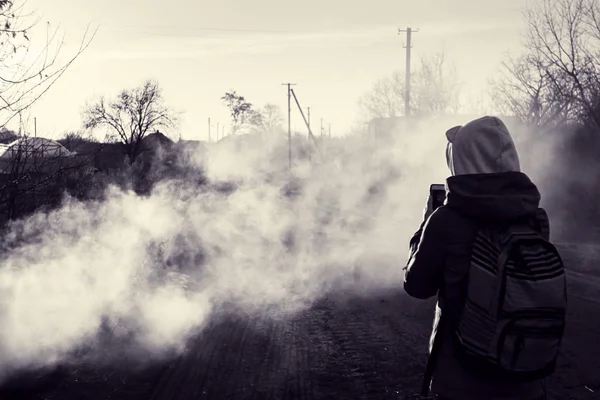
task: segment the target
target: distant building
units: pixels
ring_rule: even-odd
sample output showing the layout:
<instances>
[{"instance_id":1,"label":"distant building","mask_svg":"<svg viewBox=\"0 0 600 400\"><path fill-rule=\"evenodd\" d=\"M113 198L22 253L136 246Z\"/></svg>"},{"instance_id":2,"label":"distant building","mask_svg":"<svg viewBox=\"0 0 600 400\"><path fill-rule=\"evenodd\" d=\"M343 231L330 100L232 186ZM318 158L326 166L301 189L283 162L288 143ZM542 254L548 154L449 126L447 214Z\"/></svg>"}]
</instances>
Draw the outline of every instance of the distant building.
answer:
<instances>
[{"instance_id":1,"label":"distant building","mask_svg":"<svg viewBox=\"0 0 600 400\"><path fill-rule=\"evenodd\" d=\"M0 127L0 143L4 144L8 144L14 141L20 137L14 132L4 127Z\"/></svg>"},{"instance_id":2,"label":"distant building","mask_svg":"<svg viewBox=\"0 0 600 400\"><path fill-rule=\"evenodd\" d=\"M175 146L175 142L159 131L157 129L155 132L147 135L141 140L141 148L136 160L136 162L147 164L152 163L155 159L164 157L173 150Z\"/></svg>"},{"instance_id":3,"label":"distant building","mask_svg":"<svg viewBox=\"0 0 600 400\"><path fill-rule=\"evenodd\" d=\"M72 158L73 154L67 149L59 143L53 140L39 137L21 137L7 144L0 144L0 173L5 174L17 173L21 174L30 171L34 171L37 173L47 173L65 164L67 158Z\"/></svg>"},{"instance_id":4,"label":"distant building","mask_svg":"<svg viewBox=\"0 0 600 400\"><path fill-rule=\"evenodd\" d=\"M87 140L78 140L68 144L65 143L76 156L80 157L89 157L96 171L105 171L119 169L128 161L127 150L124 144L120 142L108 143L103 143ZM156 156L159 151L172 149L176 143L158 130L142 138L142 148L138 157L141 162L146 162Z\"/></svg>"},{"instance_id":5,"label":"distant building","mask_svg":"<svg viewBox=\"0 0 600 400\"><path fill-rule=\"evenodd\" d=\"M148 151L152 152L157 150L159 147L166 148L170 148L176 143L158 130L157 129L155 132L147 135L142 139L142 152Z\"/></svg>"}]
</instances>

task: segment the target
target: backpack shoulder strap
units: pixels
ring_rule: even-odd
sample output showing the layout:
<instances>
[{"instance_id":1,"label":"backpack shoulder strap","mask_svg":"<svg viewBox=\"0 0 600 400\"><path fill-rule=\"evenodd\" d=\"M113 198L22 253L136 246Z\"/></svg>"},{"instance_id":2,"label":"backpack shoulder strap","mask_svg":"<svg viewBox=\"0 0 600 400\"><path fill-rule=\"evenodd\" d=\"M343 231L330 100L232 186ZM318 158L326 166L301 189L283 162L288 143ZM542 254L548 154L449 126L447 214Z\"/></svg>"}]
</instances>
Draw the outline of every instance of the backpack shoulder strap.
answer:
<instances>
[{"instance_id":1,"label":"backpack shoulder strap","mask_svg":"<svg viewBox=\"0 0 600 400\"><path fill-rule=\"evenodd\" d=\"M540 207L536 210L535 215L533 219L536 224L536 228L547 241L550 237L550 229L549 218L546 210Z\"/></svg>"}]
</instances>

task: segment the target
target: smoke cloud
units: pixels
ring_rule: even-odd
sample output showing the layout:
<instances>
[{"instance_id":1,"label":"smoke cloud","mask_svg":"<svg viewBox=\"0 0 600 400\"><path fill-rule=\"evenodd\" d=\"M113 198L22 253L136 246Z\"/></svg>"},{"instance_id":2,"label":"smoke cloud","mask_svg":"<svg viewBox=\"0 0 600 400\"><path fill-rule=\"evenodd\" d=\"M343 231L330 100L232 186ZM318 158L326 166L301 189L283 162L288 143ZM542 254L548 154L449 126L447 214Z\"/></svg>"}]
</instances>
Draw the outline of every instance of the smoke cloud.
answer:
<instances>
[{"instance_id":1,"label":"smoke cloud","mask_svg":"<svg viewBox=\"0 0 600 400\"><path fill-rule=\"evenodd\" d=\"M0 369L5 374L17 369L72 362L80 348L96 348L103 354L123 355L100 339L105 331L118 338L125 338L138 354L164 355L182 351L188 339L221 314L233 312L264 318L284 318L307 308L320 298L341 293L363 296L401 288L408 240L421 222L430 183L443 183L448 174L444 157L446 124L428 121L387 142L355 137L326 139L318 151L309 149L304 139L295 136L293 147L294 169L289 172L287 139L252 135L226 138L191 157L196 167L203 168L210 184L201 186L181 179L159 183L148 197L111 187L102 201L84 203L68 198L58 210L36 214L13 224L2 241L3 254L0 269Z\"/></svg>"},{"instance_id":2,"label":"smoke cloud","mask_svg":"<svg viewBox=\"0 0 600 400\"><path fill-rule=\"evenodd\" d=\"M541 206L548 211L551 221L551 235L553 240L560 241L595 243L600 236L597 222L600 218L597 205L597 200L600 188L597 183L600 177L600 169L595 152L600 144L597 133L580 125L568 125L559 127L530 129L522 127L513 127L512 131L520 152L522 168L538 186L542 195Z\"/></svg>"}]
</instances>

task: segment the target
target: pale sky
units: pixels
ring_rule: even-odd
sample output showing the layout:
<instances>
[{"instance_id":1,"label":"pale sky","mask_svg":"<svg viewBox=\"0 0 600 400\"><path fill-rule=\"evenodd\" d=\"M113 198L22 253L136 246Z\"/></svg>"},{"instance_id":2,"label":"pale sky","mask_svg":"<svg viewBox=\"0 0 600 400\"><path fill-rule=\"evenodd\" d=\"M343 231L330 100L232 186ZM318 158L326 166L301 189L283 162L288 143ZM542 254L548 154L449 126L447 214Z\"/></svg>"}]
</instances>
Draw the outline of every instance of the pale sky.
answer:
<instances>
[{"instance_id":1,"label":"pale sky","mask_svg":"<svg viewBox=\"0 0 600 400\"><path fill-rule=\"evenodd\" d=\"M421 55L437 53L444 47L447 56L456 66L467 93L479 94L486 90L488 77L496 71L506 51L519 51L523 20L520 12L526 0L422 0L418 1L392 0L355 1L351 0L307 0L300 2L273 0L169 1L143 0L28 0L28 8L36 10L42 22L32 34L35 43L44 43L47 20L53 26L60 24L66 33L67 51L73 51L88 23L100 27L95 40L59 81L31 110L30 117L37 117L38 135L58 138L67 130L77 130L81 124L81 111L86 102L99 95L114 96L122 89L136 86L149 78L158 79L168 104L183 113L179 129L170 135L187 139L207 139L207 118L214 122L228 123L228 112L219 97L232 88L256 105L275 103L287 109L285 82L297 83L295 90L303 107L311 106L313 129L317 132L320 118L331 124L334 135L350 127L358 113L358 99L378 79L398 68L403 69L405 61L405 36L398 36L398 28L412 27L420 32L413 34L413 66ZM293 107L291 124L299 130L303 129L298 111Z\"/></svg>"}]
</instances>

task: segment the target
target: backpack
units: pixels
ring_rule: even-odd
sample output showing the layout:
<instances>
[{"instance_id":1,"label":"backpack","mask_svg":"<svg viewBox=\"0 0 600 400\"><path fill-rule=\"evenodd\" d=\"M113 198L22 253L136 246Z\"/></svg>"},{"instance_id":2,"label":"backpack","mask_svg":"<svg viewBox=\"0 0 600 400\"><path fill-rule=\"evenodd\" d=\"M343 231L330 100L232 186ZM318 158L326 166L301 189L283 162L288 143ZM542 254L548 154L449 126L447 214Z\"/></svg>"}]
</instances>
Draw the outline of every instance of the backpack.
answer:
<instances>
[{"instance_id":1,"label":"backpack","mask_svg":"<svg viewBox=\"0 0 600 400\"><path fill-rule=\"evenodd\" d=\"M531 381L547 377L554 372L565 328L567 300L565 271L563 262L557 248L540 234L539 224L532 224L538 218L532 217L502 225L480 225L472 249L465 305L457 327L454 332L454 346L460 361L471 368L481 371L488 375L514 381Z\"/></svg>"}]
</instances>

